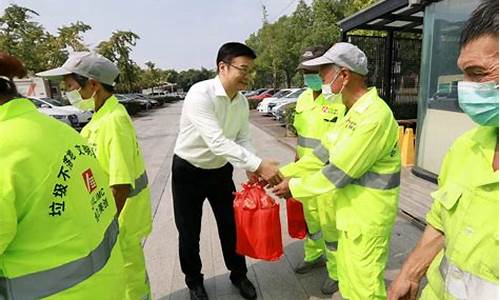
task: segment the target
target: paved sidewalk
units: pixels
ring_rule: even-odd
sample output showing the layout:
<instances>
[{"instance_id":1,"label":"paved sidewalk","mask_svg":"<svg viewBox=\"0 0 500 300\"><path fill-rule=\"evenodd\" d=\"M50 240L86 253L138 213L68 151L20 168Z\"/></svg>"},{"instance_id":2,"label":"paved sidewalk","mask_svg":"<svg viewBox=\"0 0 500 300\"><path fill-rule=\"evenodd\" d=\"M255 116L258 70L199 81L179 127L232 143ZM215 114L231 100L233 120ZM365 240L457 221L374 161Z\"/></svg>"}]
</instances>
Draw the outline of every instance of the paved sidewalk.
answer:
<instances>
[{"instance_id":1,"label":"paved sidewalk","mask_svg":"<svg viewBox=\"0 0 500 300\"><path fill-rule=\"evenodd\" d=\"M170 168L174 144L176 136L182 102L178 102L133 119L145 157L150 182L152 186L154 219L153 231L144 244L148 270L154 299L189 299L189 295L184 283L184 278L179 266L177 232L174 222L170 184ZM321 294L320 287L327 275L325 269L318 269L306 275L296 275L291 269L303 259L303 242L289 238L286 229L286 217L284 203L280 201L282 232L285 254L278 262L269 262L247 259L249 270L248 277L257 286L259 299L275 300L280 299L324 299L331 298ZM215 220L207 201L204 206L200 247L206 288L210 299L242 299L229 280L229 274L224 265ZM392 239L390 260L386 273L386 279L391 281L397 273L402 262L421 235L421 231L408 219L401 216L397 220ZM261 157L273 158L284 164L291 161L295 155L290 147L278 141L275 137L256 127L251 126L255 147ZM246 180L244 172L236 169L234 178L237 186ZM342 299L337 293L332 299Z\"/></svg>"}]
</instances>

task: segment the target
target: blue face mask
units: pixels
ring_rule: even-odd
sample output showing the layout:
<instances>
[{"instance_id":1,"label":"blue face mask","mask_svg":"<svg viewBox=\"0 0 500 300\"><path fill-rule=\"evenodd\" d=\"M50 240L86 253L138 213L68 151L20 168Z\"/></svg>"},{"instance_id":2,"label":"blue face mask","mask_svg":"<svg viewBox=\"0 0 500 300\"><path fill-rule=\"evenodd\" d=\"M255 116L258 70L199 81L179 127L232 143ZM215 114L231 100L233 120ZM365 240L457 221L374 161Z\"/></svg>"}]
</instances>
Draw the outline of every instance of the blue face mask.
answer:
<instances>
[{"instance_id":1,"label":"blue face mask","mask_svg":"<svg viewBox=\"0 0 500 300\"><path fill-rule=\"evenodd\" d=\"M477 82L460 81L458 84L458 97L459 105L466 114L476 123L483 126L499 126L499 90L498 85L494 82L477 83Z\"/></svg>"},{"instance_id":2,"label":"blue face mask","mask_svg":"<svg viewBox=\"0 0 500 300\"><path fill-rule=\"evenodd\" d=\"M304 82L306 86L310 88L314 91L321 91L323 82L322 81L321 77L317 74L304 74Z\"/></svg>"}]
</instances>

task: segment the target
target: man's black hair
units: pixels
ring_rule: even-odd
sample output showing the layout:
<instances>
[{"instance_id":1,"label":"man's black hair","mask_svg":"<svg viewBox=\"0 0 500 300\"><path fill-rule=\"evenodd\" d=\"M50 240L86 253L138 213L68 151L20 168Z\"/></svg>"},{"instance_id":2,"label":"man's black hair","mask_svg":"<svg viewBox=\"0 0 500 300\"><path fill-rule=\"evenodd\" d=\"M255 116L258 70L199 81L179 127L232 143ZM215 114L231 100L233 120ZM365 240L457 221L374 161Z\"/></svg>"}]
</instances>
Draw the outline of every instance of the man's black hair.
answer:
<instances>
[{"instance_id":1,"label":"man's black hair","mask_svg":"<svg viewBox=\"0 0 500 300\"><path fill-rule=\"evenodd\" d=\"M472 41L487 35L498 38L499 30L499 4L498 0L482 0L479 5L472 13L469 19L465 23L461 36L460 41L460 47L462 48Z\"/></svg>"},{"instance_id":2,"label":"man's black hair","mask_svg":"<svg viewBox=\"0 0 500 300\"><path fill-rule=\"evenodd\" d=\"M84 87L87 83L89 79L88 78L78 74L72 73L71 75L74 80L81 86L79 87ZM110 85L102 83L100 83L104 89L105 90L110 93L113 93L114 91L114 87Z\"/></svg>"},{"instance_id":3,"label":"man's black hair","mask_svg":"<svg viewBox=\"0 0 500 300\"><path fill-rule=\"evenodd\" d=\"M221 46L218 52L216 63L218 71L218 66L220 62L230 63L235 57L244 56L254 59L256 58L256 54L251 48L244 44L236 42L228 42Z\"/></svg>"}]
</instances>

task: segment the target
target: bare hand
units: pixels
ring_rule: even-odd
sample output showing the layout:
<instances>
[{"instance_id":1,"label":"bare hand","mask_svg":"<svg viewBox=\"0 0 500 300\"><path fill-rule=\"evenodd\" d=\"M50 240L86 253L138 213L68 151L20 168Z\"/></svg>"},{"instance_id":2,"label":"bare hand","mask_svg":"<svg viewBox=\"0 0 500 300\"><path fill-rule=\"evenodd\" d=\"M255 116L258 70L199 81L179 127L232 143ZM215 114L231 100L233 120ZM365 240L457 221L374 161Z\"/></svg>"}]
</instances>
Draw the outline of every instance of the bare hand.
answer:
<instances>
[{"instance_id":1,"label":"bare hand","mask_svg":"<svg viewBox=\"0 0 500 300\"><path fill-rule=\"evenodd\" d=\"M275 174L279 172L279 167L278 169L279 163L276 161L267 159L263 159L261 163L255 173L256 173L266 181L269 182L269 181Z\"/></svg>"},{"instance_id":2,"label":"bare hand","mask_svg":"<svg viewBox=\"0 0 500 300\"><path fill-rule=\"evenodd\" d=\"M275 186L272 190L273 193L277 196L285 199L289 198L293 197L292 196L289 189L289 184L290 178L286 178L279 184Z\"/></svg>"},{"instance_id":3,"label":"bare hand","mask_svg":"<svg viewBox=\"0 0 500 300\"><path fill-rule=\"evenodd\" d=\"M397 277L391 284L388 291L388 300L414 300L417 298L417 294L419 289L419 282L411 280L401 272Z\"/></svg>"},{"instance_id":4,"label":"bare hand","mask_svg":"<svg viewBox=\"0 0 500 300\"><path fill-rule=\"evenodd\" d=\"M276 186L277 185L282 182L285 178L278 169L278 171L268 180L267 181L270 187Z\"/></svg>"},{"instance_id":5,"label":"bare hand","mask_svg":"<svg viewBox=\"0 0 500 300\"><path fill-rule=\"evenodd\" d=\"M246 176L247 174L248 181L250 184L257 183L259 180L259 176L254 172L246 171Z\"/></svg>"}]
</instances>

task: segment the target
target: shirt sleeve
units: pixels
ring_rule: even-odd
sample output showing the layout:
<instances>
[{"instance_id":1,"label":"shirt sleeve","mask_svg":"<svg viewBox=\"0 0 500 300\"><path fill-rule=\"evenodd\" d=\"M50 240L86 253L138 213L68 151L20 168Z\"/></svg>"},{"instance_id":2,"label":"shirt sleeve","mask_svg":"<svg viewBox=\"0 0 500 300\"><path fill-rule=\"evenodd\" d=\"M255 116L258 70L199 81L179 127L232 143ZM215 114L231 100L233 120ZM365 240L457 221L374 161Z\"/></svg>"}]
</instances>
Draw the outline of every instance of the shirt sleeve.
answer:
<instances>
[{"instance_id":1,"label":"shirt sleeve","mask_svg":"<svg viewBox=\"0 0 500 300\"><path fill-rule=\"evenodd\" d=\"M16 235L17 227L17 214L15 206L15 195L13 191L9 189L8 185L0 180L0 256L3 254Z\"/></svg>"},{"instance_id":2,"label":"shirt sleeve","mask_svg":"<svg viewBox=\"0 0 500 300\"><path fill-rule=\"evenodd\" d=\"M262 160L243 146L225 137L216 117L214 105L207 96L197 91L192 91L185 100L185 112L189 121L193 124L208 147L215 155L223 157L235 167L244 169L253 172L257 170ZM248 119L241 121L242 129L247 125L247 129L243 129L243 134L240 138L247 147L250 142L248 123Z\"/></svg>"},{"instance_id":3,"label":"shirt sleeve","mask_svg":"<svg viewBox=\"0 0 500 300\"><path fill-rule=\"evenodd\" d=\"M135 187L135 167L137 144L135 136L135 132L128 118L119 116L112 119L105 129L108 153L107 153L109 164L109 186L120 185L131 185L133 190Z\"/></svg>"},{"instance_id":4,"label":"shirt sleeve","mask_svg":"<svg viewBox=\"0 0 500 300\"><path fill-rule=\"evenodd\" d=\"M255 154L255 149L252 144L251 139L250 126L249 121L249 117L247 114L247 116L242 124L241 128L235 141L237 144L243 147L250 152ZM248 108L248 103L246 102L247 110Z\"/></svg>"},{"instance_id":5,"label":"shirt sleeve","mask_svg":"<svg viewBox=\"0 0 500 300\"><path fill-rule=\"evenodd\" d=\"M386 141L384 137L387 130L386 126L377 121L366 120L359 125L349 137L336 143L334 149L329 149L330 153L329 155L330 159L328 164L319 171L307 177L291 179L289 185L293 197L298 199L311 197L330 192L336 189L344 187L354 180L359 178L368 171L378 158L379 154L384 148Z\"/></svg>"}]
</instances>

